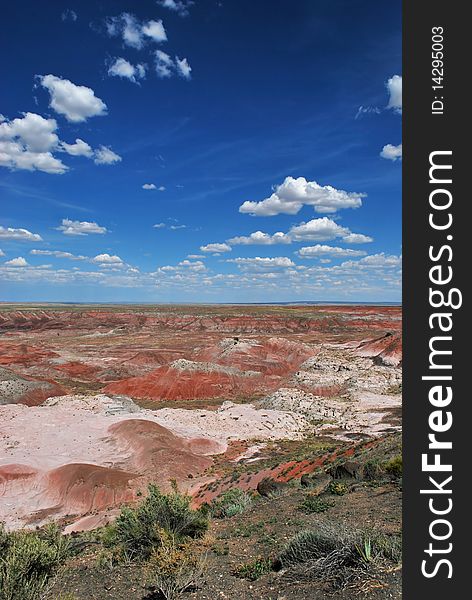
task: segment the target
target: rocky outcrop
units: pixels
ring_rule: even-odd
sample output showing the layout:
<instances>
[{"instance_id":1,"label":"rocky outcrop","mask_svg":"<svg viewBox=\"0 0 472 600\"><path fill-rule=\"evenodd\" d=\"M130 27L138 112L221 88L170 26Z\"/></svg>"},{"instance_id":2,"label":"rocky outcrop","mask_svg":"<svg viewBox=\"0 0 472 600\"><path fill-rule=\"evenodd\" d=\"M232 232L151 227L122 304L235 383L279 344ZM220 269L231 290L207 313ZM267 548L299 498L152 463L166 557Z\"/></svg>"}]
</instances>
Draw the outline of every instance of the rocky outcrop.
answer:
<instances>
[{"instance_id":1,"label":"rocky outcrop","mask_svg":"<svg viewBox=\"0 0 472 600\"><path fill-rule=\"evenodd\" d=\"M402 365L402 339L400 334L387 333L383 336L373 339L364 341L360 343L355 353L358 356L373 358L377 364L398 367Z\"/></svg>"},{"instance_id":2,"label":"rocky outcrop","mask_svg":"<svg viewBox=\"0 0 472 600\"><path fill-rule=\"evenodd\" d=\"M50 397L64 395L66 390L54 382L38 380L33 378L20 376L11 371L4 368L0 367L0 405L11 404L24 404L30 406L36 406L40 404Z\"/></svg>"}]
</instances>

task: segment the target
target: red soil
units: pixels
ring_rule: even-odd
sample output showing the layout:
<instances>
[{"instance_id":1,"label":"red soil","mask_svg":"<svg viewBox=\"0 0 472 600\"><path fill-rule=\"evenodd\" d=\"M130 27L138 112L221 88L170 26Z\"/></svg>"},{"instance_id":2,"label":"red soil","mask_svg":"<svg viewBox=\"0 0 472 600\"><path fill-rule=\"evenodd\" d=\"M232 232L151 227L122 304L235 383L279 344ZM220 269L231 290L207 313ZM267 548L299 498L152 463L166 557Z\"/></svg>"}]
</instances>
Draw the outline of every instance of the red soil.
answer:
<instances>
[{"instance_id":1,"label":"red soil","mask_svg":"<svg viewBox=\"0 0 472 600\"><path fill-rule=\"evenodd\" d=\"M78 377L89 377L95 375L100 369L91 365L87 365L77 361L69 362L54 366L55 369L64 372L70 376L75 378Z\"/></svg>"},{"instance_id":2,"label":"red soil","mask_svg":"<svg viewBox=\"0 0 472 600\"><path fill-rule=\"evenodd\" d=\"M83 514L95 510L100 510L133 500L134 494L129 486L130 480L137 478L136 474L118 469L83 463L71 463L49 471L46 476L46 490L45 495L54 503L55 511L59 507L66 507L67 512Z\"/></svg>"},{"instance_id":3,"label":"red soil","mask_svg":"<svg viewBox=\"0 0 472 600\"><path fill-rule=\"evenodd\" d=\"M20 404L24 404L28 406L39 406L47 399L51 397L60 396L67 394L67 390L66 390L54 382L41 382L44 384L41 388L32 389L19 397L16 402Z\"/></svg>"},{"instance_id":4,"label":"red soil","mask_svg":"<svg viewBox=\"0 0 472 600\"><path fill-rule=\"evenodd\" d=\"M30 364L34 365L46 359L58 356L55 352L23 343L18 344L10 343L0 343L0 365L10 365L19 364L26 365Z\"/></svg>"},{"instance_id":5,"label":"red soil","mask_svg":"<svg viewBox=\"0 0 472 600\"><path fill-rule=\"evenodd\" d=\"M401 330L401 307L331 306L316 307L298 306L286 307L287 314L280 314L267 308L268 314L244 314L245 307L241 307L238 315L215 314L184 314L180 308L170 312L115 312L111 310L94 311L90 310L78 311L56 310L40 311L13 311L0 313L0 330L6 331L35 330L87 330L98 331L104 328L108 329L122 327L134 330L150 328L178 332L210 332L231 334L240 333L254 333L277 334L342 331L348 328L394 329ZM313 317L307 317L306 312L313 312ZM234 311L234 306L227 309ZM191 307L189 313L193 312Z\"/></svg>"},{"instance_id":6,"label":"red soil","mask_svg":"<svg viewBox=\"0 0 472 600\"><path fill-rule=\"evenodd\" d=\"M189 474L193 475L205 469L212 463L212 459L202 455L203 454L219 452L219 445L208 440L188 440L175 436L172 432L156 423L139 419L129 419L112 425L108 430L122 450L130 454L130 467L142 475L152 474L155 482L162 484L168 484L171 478L182 480L187 478Z\"/></svg>"},{"instance_id":7,"label":"red soil","mask_svg":"<svg viewBox=\"0 0 472 600\"><path fill-rule=\"evenodd\" d=\"M126 379L107 385L104 389L104 393L111 394L127 395L134 398L161 400L185 400L219 398L231 399L242 395L251 396L276 389L280 383L280 378L276 377L247 376L230 373L201 370L186 370L167 366L163 366L143 376Z\"/></svg>"},{"instance_id":8,"label":"red soil","mask_svg":"<svg viewBox=\"0 0 472 600\"><path fill-rule=\"evenodd\" d=\"M272 338L251 344L245 343L245 339L239 343L239 338L235 338L231 346L230 340L225 340L225 343L216 344L200 351L195 354L194 361L205 361L228 366L236 367L242 370L258 371L268 375L284 375L295 370L306 360L318 352L312 348L302 343L295 342L282 338Z\"/></svg>"},{"instance_id":9,"label":"red soil","mask_svg":"<svg viewBox=\"0 0 472 600\"><path fill-rule=\"evenodd\" d=\"M3 486L13 481L28 479L37 475L38 471L32 467L28 465L18 464L9 464L5 465L0 465L0 485Z\"/></svg>"}]
</instances>

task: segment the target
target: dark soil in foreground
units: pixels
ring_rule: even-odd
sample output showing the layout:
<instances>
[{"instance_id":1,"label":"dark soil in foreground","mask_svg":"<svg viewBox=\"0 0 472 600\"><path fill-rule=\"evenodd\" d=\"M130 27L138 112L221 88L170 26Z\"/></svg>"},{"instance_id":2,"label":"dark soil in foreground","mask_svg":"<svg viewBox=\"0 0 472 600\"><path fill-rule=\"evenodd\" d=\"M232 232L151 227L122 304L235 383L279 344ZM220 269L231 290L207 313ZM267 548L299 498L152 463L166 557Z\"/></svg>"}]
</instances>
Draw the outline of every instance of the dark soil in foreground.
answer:
<instances>
[{"instance_id":1,"label":"dark soil in foreground","mask_svg":"<svg viewBox=\"0 0 472 600\"><path fill-rule=\"evenodd\" d=\"M208 536L203 543L207 553L207 568L203 582L198 589L183 593L180 597L189 600L253 600L320 600L330 598L341 600L368 598L374 600L401 599L401 567L389 562L380 563L370 574L351 587L336 592L330 585L319 581L303 582L303 576L293 582L285 570L276 572L269 569L253 582L235 574L240 566L274 559L290 538L303 530L316 528L322 521L352 529L372 529L387 535L401 534L401 481L382 478L376 480L349 480L345 483L346 489L343 495L324 492L321 497L331 506L324 512L307 514L299 507L309 492L298 480L290 481L276 497L266 498L259 497L243 512L230 518L212 519ZM109 567L100 560L100 550L92 544L85 552L69 561L59 575L47 596L47 600L161 600L146 581L146 570L137 564ZM401 452L400 435L390 436L375 449L375 460L388 459Z\"/></svg>"}]
</instances>

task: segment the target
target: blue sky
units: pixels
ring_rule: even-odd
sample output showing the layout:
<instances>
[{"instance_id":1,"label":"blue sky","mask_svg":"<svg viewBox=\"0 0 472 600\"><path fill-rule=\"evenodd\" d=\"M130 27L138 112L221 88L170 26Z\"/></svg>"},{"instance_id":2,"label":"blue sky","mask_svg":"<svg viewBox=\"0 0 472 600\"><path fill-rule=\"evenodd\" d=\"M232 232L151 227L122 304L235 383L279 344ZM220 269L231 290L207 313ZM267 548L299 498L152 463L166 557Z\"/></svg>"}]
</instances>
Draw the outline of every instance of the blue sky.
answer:
<instances>
[{"instance_id":1,"label":"blue sky","mask_svg":"<svg viewBox=\"0 0 472 600\"><path fill-rule=\"evenodd\" d=\"M161 0L82 2L52 1L45 3L27 1L3 6L0 30L1 71L0 124L0 299L7 301L243 302L312 300L369 301L400 301L401 293L401 3L370 1L273 0L269 2L248 0Z\"/></svg>"}]
</instances>

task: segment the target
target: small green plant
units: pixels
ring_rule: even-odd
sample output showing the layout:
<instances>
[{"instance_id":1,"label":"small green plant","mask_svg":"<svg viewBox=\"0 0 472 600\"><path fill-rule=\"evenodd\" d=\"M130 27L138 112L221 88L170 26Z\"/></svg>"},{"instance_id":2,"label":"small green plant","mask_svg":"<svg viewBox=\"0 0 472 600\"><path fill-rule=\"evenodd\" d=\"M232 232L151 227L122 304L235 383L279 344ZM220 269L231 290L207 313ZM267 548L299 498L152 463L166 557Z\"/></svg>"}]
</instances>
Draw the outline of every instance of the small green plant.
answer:
<instances>
[{"instance_id":1,"label":"small green plant","mask_svg":"<svg viewBox=\"0 0 472 600\"><path fill-rule=\"evenodd\" d=\"M37 600L45 590L48 581L54 574L57 569L65 560L69 554L70 550L68 539L63 536L56 527L52 526L40 532L22 531L8 533L0 523L0 600Z\"/></svg>"},{"instance_id":2,"label":"small green plant","mask_svg":"<svg viewBox=\"0 0 472 600\"><path fill-rule=\"evenodd\" d=\"M210 515L216 518L227 518L243 512L246 508L252 504L254 498L250 494L238 488L233 488L222 493L222 494L212 501L210 505Z\"/></svg>"},{"instance_id":3,"label":"small green plant","mask_svg":"<svg viewBox=\"0 0 472 600\"><path fill-rule=\"evenodd\" d=\"M385 463L384 468L387 473L396 479L402 478L402 455L397 455L390 460Z\"/></svg>"},{"instance_id":4,"label":"small green plant","mask_svg":"<svg viewBox=\"0 0 472 600\"><path fill-rule=\"evenodd\" d=\"M341 496L347 493L348 489L348 486L344 483L337 481L331 481L327 489L330 494Z\"/></svg>"},{"instance_id":5,"label":"small green plant","mask_svg":"<svg viewBox=\"0 0 472 600\"><path fill-rule=\"evenodd\" d=\"M226 546L213 545L211 549L214 553L215 555L220 556L227 556L229 553L229 548L230 547Z\"/></svg>"},{"instance_id":6,"label":"small green plant","mask_svg":"<svg viewBox=\"0 0 472 600\"><path fill-rule=\"evenodd\" d=\"M330 508L334 506L334 502L320 498L319 496L315 496L308 493L298 507L301 510L307 514L317 513L321 513L326 512Z\"/></svg>"},{"instance_id":7,"label":"small green plant","mask_svg":"<svg viewBox=\"0 0 472 600\"><path fill-rule=\"evenodd\" d=\"M209 523L207 515L201 510L193 510L190 506L191 500L190 496L182 494L175 489L169 494L163 494L155 485L149 485L147 497L136 507L124 507L115 522L105 528L102 541L104 546L113 549L116 558L123 560L147 559L155 548L160 546L162 538L162 529L174 537L176 541L183 541L188 538L195 538L200 537L206 532Z\"/></svg>"},{"instance_id":8,"label":"small green plant","mask_svg":"<svg viewBox=\"0 0 472 600\"><path fill-rule=\"evenodd\" d=\"M238 577L251 581L255 581L265 574L271 571L272 561L268 558L263 557L259 557L254 560L240 565L235 569L234 574Z\"/></svg>"},{"instance_id":9,"label":"small green plant","mask_svg":"<svg viewBox=\"0 0 472 600\"><path fill-rule=\"evenodd\" d=\"M363 540L363 543L355 544L355 546L360 556L362 561L367 564L372 561L372 544L371 539L367 538Z\"/></svg>"}]
</instances>

